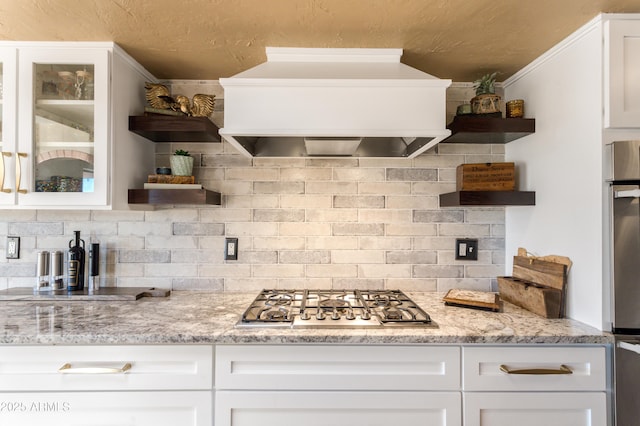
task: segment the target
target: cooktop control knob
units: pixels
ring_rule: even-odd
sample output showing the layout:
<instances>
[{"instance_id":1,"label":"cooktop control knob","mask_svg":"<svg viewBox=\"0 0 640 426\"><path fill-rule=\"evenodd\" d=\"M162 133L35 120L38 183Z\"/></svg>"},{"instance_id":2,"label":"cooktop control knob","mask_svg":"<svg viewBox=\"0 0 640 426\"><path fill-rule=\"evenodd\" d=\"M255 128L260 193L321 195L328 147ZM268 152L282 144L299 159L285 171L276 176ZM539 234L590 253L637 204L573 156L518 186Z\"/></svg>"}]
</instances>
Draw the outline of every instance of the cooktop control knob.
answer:
<instances>
[{"instance_id":1,"label":"cooktop control knob","mask_svg":"<svg viewBox=\"0 0 640 426\"><path fill-rule=\"evenodd\" d=\"M337 309L334 309L332 313L331 318L333 320L338 320L342 317L341 316Z\"/></svg>"},{"instance_id":2,"label":"cooktop control knob","mask_svg":"<svg viewBox=\"0 0 640 426\"><path fill-rule=\"evenodd\" d=\"M317 313L316 314L316 319L319 320L323 320L327 317L326 316L323 310L319 309Z\"/></svg>"},{"instance_id":3,"label":"cooktop control knob","mask_svg":"<svg viewBox=\"0 0 640 426\"><path fill-rule=\"evenodd\" d=\"M371 319L371 315L369 311L364 311L361 316L362 319L365 320L369 320Z\"/></svg>"},{"instance_id":4,"label":"cooktop control knob","mask_svg":"<svg viewBox=\"0 0 640 426\"><path fill-rule=\"evenodd\" d=\"M346 314L346 319L349 320L354 320L356 317L353 311L353 309L349 309Z\"/></svg>"},{"instance_id":5,"label":"cooktop control knob","mask_svg":"<svg viewBox=\"0 0 640 426\"><path fill-rule=\"evenodd\" d=\"M305 320L309 320L310 318L310 316L308 312L304 311L303 310L300 314L300 319Z\"/></svg>"}]
</instances>

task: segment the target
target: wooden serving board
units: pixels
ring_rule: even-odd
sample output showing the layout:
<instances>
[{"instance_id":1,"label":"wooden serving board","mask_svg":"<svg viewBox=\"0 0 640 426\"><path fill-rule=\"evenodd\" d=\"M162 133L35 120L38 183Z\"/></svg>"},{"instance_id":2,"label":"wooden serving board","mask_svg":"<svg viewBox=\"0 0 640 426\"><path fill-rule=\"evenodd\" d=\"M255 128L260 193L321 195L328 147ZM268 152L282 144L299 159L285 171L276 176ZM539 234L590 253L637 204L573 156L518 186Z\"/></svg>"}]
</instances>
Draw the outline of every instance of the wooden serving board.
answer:
<instances>
[{"instance_id":1,"label":"wooden serving board","mask_svg":"<svg viewBox=\"0 0 640 426\"><path fill-rule=\"evenodd\" d=\"M504 300L547 318L563 318L564 314L567 273L567 265L524 256L513 256L513 277L497 277L500 296Z\"/></svg>"},{"instance_id":2,"label":"wooden serving board","mask_svg":"<svg viewBox=\"0 0 640 426\"><path fill-rule=\"evenodd\" d=\"M541 286L535 283L529 281L525 281L512 277L497 277L499 292L501 299L521 307L546 318L563 318L562 301L562 292L557 289Z\"/></svg>"},{"instance_id":3,"label":"wooden serving board","mask_svg":"<svg viewBox=\"0 0 640 426\"><path fill-rule=\"evenodd\" d=\"M499 311L500 307L499 300L500 300L499 296L495 293L470 290L460 289L450 289L444 297L445 305L449 305L496 311Z\"/></svg>"},{"instance_id":4,"label":"wooden serving board","mask_svg":"<svg viewBox=\"0 0 640 426\"><path fill-rule=\"evenodd\" d=\"M166 289L162 289L145 287L104 287L97 290L93 294L89 294L87 289L69 292L65 290L61 290L45 293L33 294L33 289L30 287L16 287L0 291L0 301L40 301L44 300L63 301L134 301L144 297L168 297L172 291Z\"/></svg>"}]
</instances>

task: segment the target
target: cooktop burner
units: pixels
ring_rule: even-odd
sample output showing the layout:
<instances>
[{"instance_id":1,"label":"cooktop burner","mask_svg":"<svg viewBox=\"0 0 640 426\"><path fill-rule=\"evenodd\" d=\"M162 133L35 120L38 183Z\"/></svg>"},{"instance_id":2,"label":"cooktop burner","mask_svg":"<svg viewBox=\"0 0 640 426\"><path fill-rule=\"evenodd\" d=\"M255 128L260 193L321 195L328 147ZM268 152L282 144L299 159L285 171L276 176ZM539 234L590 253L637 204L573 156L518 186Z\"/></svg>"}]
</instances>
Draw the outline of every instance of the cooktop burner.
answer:
<instances>
[{"instance_id":1,"label":"cooktop burner","mask_svg":"<svg viewBox=\"0 0 640 426\"><path fill-rule=\"evenodd\" d=\"M267 327L322 328L403 327L437 327L428 314L400 290L272 290L264 289L256 298L247 309L238 323L237 327Z\"/></svg>"}]
</instances>

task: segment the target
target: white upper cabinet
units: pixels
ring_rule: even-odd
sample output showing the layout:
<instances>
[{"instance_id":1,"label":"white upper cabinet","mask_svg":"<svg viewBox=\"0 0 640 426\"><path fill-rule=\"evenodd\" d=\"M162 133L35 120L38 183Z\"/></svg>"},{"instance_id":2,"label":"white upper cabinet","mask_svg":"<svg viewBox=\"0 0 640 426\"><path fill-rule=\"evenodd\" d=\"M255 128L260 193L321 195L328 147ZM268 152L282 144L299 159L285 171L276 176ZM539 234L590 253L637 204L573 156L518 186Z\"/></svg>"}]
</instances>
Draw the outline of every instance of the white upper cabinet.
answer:
<instances>
[{"instance_id":1,"label":"white upper cabinet","mask_svg":"<svg viewBox=\"0 0 640 426\"><path fill-rule=\"evenodd\" d=\"M0 206L14 208L78 208L107 209L126 208L127 188L144 181L146 175L153 170L153 145L127 131L128 115L142 110L144 105L144 82L154 78L112 43L58 43L49 45L22 43L0 47L3 81L1 149L3 161L0 179L4 178L0 195Z\"/></svg>"},{"instance_id":2,"label":"white upper cabinet","mask_svg":"<svg viewBox=\"0 0 640 426\"><path fill-rule=\"evenodd\" d=\"M604 87L605 93L605 119L604 124L605 128L640 128L640 63L640 20L634 20L612 19L605 22L605 29L604 33L605 41L604 59L605 63L604 69L605 77Z\"/></svg>"}]
</instances>

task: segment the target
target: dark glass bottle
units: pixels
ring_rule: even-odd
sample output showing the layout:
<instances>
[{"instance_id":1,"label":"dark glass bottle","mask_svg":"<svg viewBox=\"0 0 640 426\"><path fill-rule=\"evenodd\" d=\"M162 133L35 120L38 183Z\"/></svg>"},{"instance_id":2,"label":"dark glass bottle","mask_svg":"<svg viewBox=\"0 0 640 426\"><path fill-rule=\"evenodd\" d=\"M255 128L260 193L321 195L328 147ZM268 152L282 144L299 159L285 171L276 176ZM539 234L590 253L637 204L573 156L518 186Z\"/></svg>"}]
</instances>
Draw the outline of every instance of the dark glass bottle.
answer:
<instances>
[{"instance_id":1,"label":"dark glass bottle","mask_svg":"<svg viewBox=\"0 0 640 426\"><path fill-rule=\"evenodd\" d=\"M80 231L74 231L75 235L75 241L73 240L69 241L68 262L68 271L67 275L68 279L68 283L67 287L68 291L76 291L84 289L85 277L84 273L85 263L85 241L80 239Z\"/></svg>"}]
</instances>

